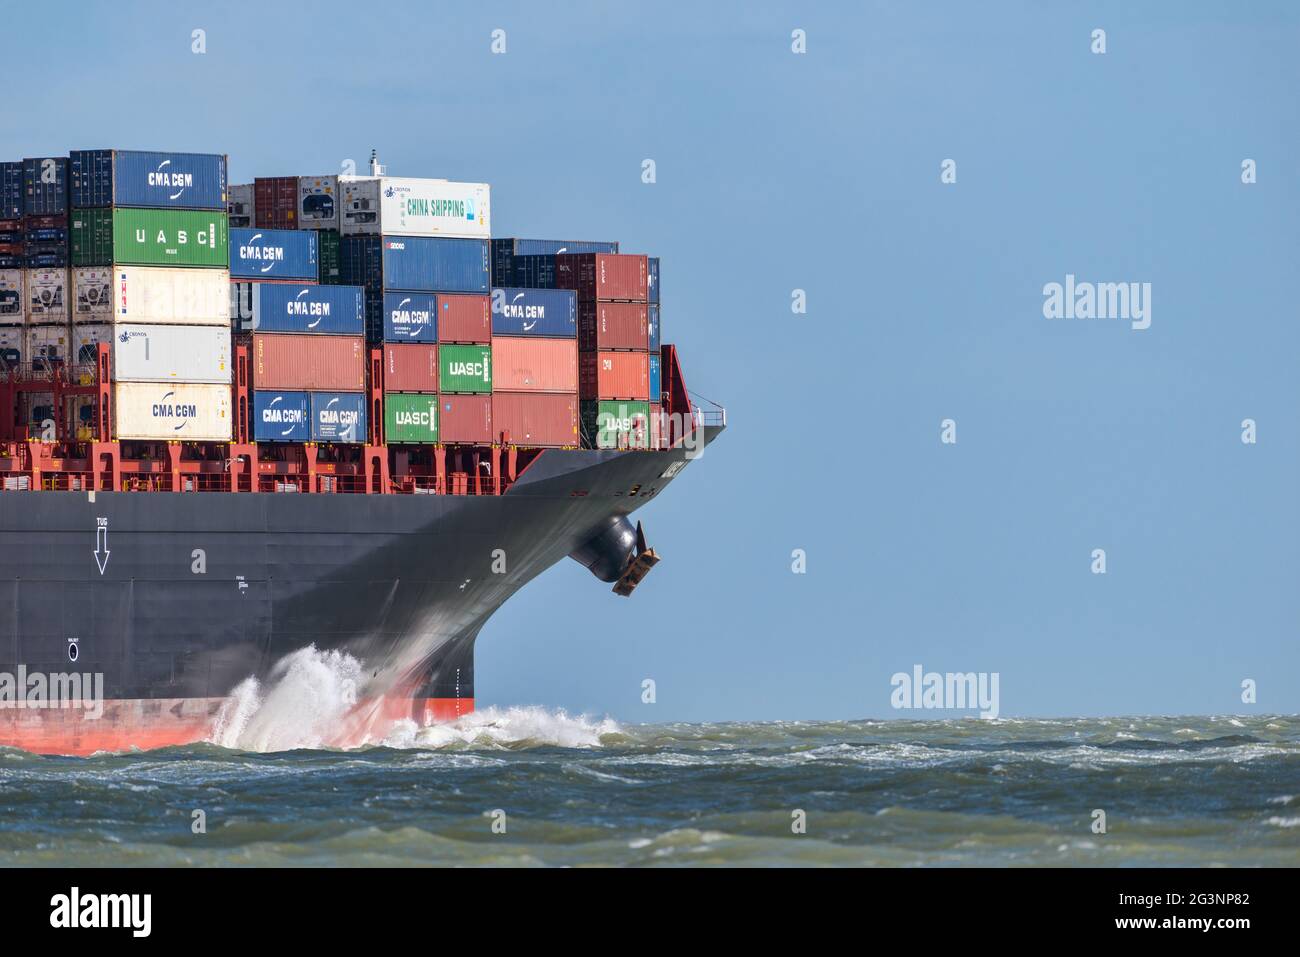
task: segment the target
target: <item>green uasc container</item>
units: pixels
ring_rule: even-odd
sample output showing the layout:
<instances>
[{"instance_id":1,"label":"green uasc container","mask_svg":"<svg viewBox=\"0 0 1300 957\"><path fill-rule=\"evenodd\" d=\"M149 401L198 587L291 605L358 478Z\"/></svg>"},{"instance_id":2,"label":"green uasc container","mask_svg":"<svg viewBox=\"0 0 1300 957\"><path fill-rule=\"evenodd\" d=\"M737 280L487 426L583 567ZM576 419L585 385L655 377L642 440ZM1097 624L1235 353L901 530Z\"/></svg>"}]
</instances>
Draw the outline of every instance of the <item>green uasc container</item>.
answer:
<instances>
[{"instance_id":1,"label":"green uasc container","mask_svg":"<svg viewBox=\"0 0 1300 957\"><path fill-rule=\"evenodd\" d=\"M491 349L490 345L440 344L438 348L439 370L439 391L450 393L490 393L492 389L491 362Z\"/></svg>"},{"instance_id":2,"label":"green uasc container","mask_svg":"<svg viewBox=\"0 0 1300 957\"><path fill-rule=\"evenodd\" d=\"M318 230L319 248L319 281L323 284L341 284L340 233L336 230Z\"/></svg>"},{"instance_id":3,"label":"green uasc container","mask_svg":"<svg viewBox=\"0 0 1300 957\"><path fill-rule=\"evenodd\" d=\"M225 211L116 208L113 212L113 263L122 264L229 268L228 218Z\"/></svg>"},{"instance_id":4,"label":"green uasc container","mask_svg":"<svg viewBox=\"0 0 1300 957\"><path fill-rule=\"evenodd\" d=\"M87 266L110 265L113 261L113 210L106 208L72 209L69 221L70 229L71 262L73 266Z\"/></svg>"},{"instance_id":5,"label":"green uasc container","mask_svg":"<svg viewBox=\"0 0 1300 957\"><path fill-rule=\"evenodd\" d=\"M385 421L385 440L390 443L436 443L438 439L438 395L430 394L384 393Z\"/></svg>"},{"instance_id":6,"label":"green uasc container","mask_svg":"<svg viewBox=\"0 0 1300 957\"><path fill-rule=\"evenodd\" d=\"M603 400L598 402L584 402L581 409L585 434L594 442L597 449L615 449L619 448L646 449L650 444L649 421L649 403L644 401Z\"/></svg>"}]
</instances>

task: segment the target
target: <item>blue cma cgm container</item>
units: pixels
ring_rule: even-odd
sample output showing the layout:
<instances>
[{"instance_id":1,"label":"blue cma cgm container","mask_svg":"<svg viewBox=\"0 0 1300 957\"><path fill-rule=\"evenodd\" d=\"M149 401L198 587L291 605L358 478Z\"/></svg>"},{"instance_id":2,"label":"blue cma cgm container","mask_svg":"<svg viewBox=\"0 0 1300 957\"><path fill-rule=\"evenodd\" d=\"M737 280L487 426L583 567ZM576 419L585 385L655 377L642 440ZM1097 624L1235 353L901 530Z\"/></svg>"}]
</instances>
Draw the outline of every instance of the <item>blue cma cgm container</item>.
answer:
<instances>
[{"instance_id":1,"label":"blue cma cgm container","mask_svg":"<svg viewBox=\"0 0 1300 957\"><path fill-rule=\"evenodd\" d=\"M310 402L309 393L302 391L275 392L271 391L255 391L253 395L254 415L254 436L256 441L275 442L307 442L311 433L310 424Z\"/></svg>"},{"instance_id":2,"label":"blue cma cgm container","mask_svg":"<svg viewBox=\"0 0 1300 957\"><path fill-rule=\"evenodd\" d=\"M63 157L27 158L23 160L24 215L32 216L66 215L68 208L68 160Z\"/></svg>"},{"instance_id":3,"label":"blue cma cgm container","mask_svg":"<svg viewBox=\"0 0 1300 957\"><path fill-rule=\"evenodd\" d=\"M383 338L385 342L402 343L435 343L437 339L437 311L436 296L432 293L412 291L389 292L383 293Z\"/></svg>"},{"instance_id":4,"label":"blue cma cgm container","mask_svg":"<svg viewBox=\"0 0 1300 957\"><path fill-rule=\"evenodd\" d=\"M500 287L492 289L491 296L492 335L497 336L525 336L559 338L576 338L577 332L576 318L577 296L576 291L566 290Z\"/></svg>"},{"instance_id":5,"label":"blue cma cgm container","mask_svg":"<svg viewBox=\"0 0 1300 957\"><path fill-rule=\"evenodd\" d=\"M660 355L653 353L649 357L649 394L651 403L659 403L661 399L661 359Z\"/></svg>"},{"instance_id":6,"label":"blue cma cgm container","mask_svg":"<svg viewBox=\"0 0 1300 957\"><path fill-rule=\"evenodd\" d=\"M288 283L250 283L251 331L363 336L365 328L364 290L357 286L344 286Z\"/></svg>"},{"instance_id":7,"label":"blue cma cgm container","mask_svg":"<svg viewBox=\"0 0 1300 957\"><path fill-rule=\"evenodd\" d=\"M658 353L661 347L660 324L660 306L652 303L648 308L648 348L653 353Z\"/></svg>"},{"instance_id":8,"label":"blue cma cgm container","mask_svg":"<svg viewBox=\"0 0 1300 957\"><path fill-rule=\"evenodd\" d=\"M361 443L366 442L366 401L363 393L311 392L310 397L311 419L311 439L318 442Z\"/></svg>"},{"instance_id":9,"label":"blue cma cgm container","mask_svg":"<svg viewBox=\"0 0 1300 957\"><path fill-rule=\"evenodd\" d=\"M651 303L660 303L659 284L660 259L657 257L648 257L648 301Z\"/></svg>"},{"instance_id":10,"label":"blue cma cgm container","mask_svg":"<svg viewBox=\"0 0 1300 957\"><path fill-rule=\"evenodd\" d=\"M23 179L23 163L19 161L0 163L0 220L20 220L25 210Z\"/></svg>"},{"instance_id":11,"label":"blue cma cgm container","mask_svg":"<svg viewBox=\"0 0 1300 957\"><path fill-rule=\"evenodd\" d=\"M227 156L220 154L207 154L114 150L81 150L71 152L69 159L69 190L71 206L78 208L100 208L114 206L157 208L209 209L225 210L227 205Z\"/></svg>"},{"instance_id":12,"label":"blue cma cgm container","mask_svg":"<svg viewBox=\"0 0 1300 957\"><path fill-rule=\"evenodd\" d=\"M315 282L319 277L318 235L315 230L241 229L229 230L230 269L232 278L309 280Z\"/></svg>"}]
</instances>

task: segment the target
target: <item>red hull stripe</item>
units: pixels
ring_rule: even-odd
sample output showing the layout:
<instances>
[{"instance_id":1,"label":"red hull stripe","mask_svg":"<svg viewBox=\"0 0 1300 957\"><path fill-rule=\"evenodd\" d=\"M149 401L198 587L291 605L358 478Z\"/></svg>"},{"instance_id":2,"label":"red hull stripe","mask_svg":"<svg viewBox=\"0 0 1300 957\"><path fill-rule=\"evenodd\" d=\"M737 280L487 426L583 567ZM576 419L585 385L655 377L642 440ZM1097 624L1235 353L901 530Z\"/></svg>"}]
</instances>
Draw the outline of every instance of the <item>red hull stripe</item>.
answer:
<instances>
[{"instance_id":1,"label":"red hull stripe","mask_svg":"<svg viewBox=\"0 0 1300 957\"><path fill-rule=\"evenodd\" d=\"M139 699L104 701L102 714L96 719L80 709L0 709L0 746L13 747L40 754L87 755L102 751L146 750L206 741L225 698L201 699ZM377 721L412 719L421 724L452 721L475 710L473 698L435 698L419 699L387 697L366 706L366 727L377 727Z\"/></svg>"}]
</instances>

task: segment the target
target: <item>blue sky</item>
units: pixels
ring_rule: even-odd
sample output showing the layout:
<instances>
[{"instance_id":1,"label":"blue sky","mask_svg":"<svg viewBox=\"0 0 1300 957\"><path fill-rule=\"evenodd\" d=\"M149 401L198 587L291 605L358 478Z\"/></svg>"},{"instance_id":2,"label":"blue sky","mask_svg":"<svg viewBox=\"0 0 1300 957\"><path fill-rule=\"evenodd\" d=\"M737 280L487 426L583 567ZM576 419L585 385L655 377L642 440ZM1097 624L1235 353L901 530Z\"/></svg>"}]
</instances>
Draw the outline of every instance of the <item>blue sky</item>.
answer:
<instances>
[{"instance_id":1,"label":"blue sky","mask_svg":"<svg viewBox=\"0 0 1300 957\"><path fill-rule=\"evenodd\" d=\"M1 3L0 14L17 36L57 37L57 63L34 41L9 46L9 75L26 78L21 99L7 99L1 154L14 157L104 146L229 152L234 183L260 175L327 172L378 147L391 172L491 182L496 235L607 239L662 257L664 341L680 346L689 387L728 406L729 432L640 515L663 560L632 600L617 599L573 562L556 567L513 599L484 629L476 662L480 704L536 703L635 721L918 716L890 710L890 675L912 669L999 672L1003 715L1300 711L1300 427L1295 89L1300 88L1300 9L1290 4L653 4L313 4L310 16L284 4L116 4L95 9ZM1043 318L1043 286L1070 273L1083 281L1152 283L1152 325ZM1258 681L1258 705L1240 703L1244 678ZM957 445L940 444L942 419L957 421ZM1092 549L1107 550L1107 574L1091 574ZM807 54L790 52L792 29L807 30ZM644 677L657 681L657 704L640 703ZM1258 422L1258 443L1241 443L1242 419ZM489 52L494 28L506 30L507 54ZM807 314L791 314L794 288L807 290ZM956 160L957 183L940 183L941 161ZM807 551L807 574L791 574L794 548ZM1093 29L1106 30L1106 54L1089 52ZM642 159L656 160L657 183L641 183ZM1240 182L1245 158L1257 161L1258 183ZM194 28L206 30L207 53L190 52Z\"/></svg>"}]
</instances>

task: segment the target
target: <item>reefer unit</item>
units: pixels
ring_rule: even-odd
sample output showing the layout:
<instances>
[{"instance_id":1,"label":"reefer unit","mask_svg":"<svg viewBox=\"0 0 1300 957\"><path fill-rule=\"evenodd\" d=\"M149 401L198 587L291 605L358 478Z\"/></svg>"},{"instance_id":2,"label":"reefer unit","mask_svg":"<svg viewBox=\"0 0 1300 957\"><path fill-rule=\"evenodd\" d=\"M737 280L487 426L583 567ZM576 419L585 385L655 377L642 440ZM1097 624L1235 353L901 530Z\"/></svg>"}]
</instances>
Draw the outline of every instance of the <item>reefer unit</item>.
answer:
<instances>
[{"instance_id":1,"label":"reefer unit","mask_svg":"<svg viewBox=\"0 0 1300 957\"><path fill-rule=\"evenodd\" d=\"M424 394L406 394L393 392L384 394L385 423L384 437L386 442L398 444L411 443L433 444L439 442L439 396Z\"/></svg>"},{"instance_id":2,"label":"reefer unit","mask_svg":"<svg viewBox=\"0 0 1300 957\"><path fill-rule=\"evenodd\" d=\"M74 207L85 208L118 206L129 207L225 210L227 206L227 160L226 155L118 150L82 150L71 152L69 160L70 204Z\"/></svg>"},{"instance_id":3,"label":"reefer unit","mask_svg":"<svg viewBox=\"0 0 1300 957\"><path fill-rule=\"evenodd\" d=\"M266 280L307 280L315 282L319 279L318 236L313 230L259 229L231 229L229 265L232 277Z\"/></svg>"},{"instance_id":4,"label":"reefer unit","mask_svg":"<svg viewBox=\"0 0 1300 957\"><path fill-rule=\"evenodd\" d=\"M387 342L432 343L437 341L437 297L431 293L409 291L383 292L383 340Z\"/></svg>"},{"instance_id":5,"label":"reefer unit","mask_svg":"<svg viewBox=\"0 0 1300 957\"><path fill-rule=\"evenodd\" d=\"M489 394L440 395L438 406L438 425L441 442L452 444L488 444L495 440L492 423L492 409L493 397Z\"/></svg>"},{"instance_id":6,"label":"reefer unit","mask_svg":"<svg viewBox=\"0 0 1300 957\"><path fill-rule=\"evenodd\" d=\"M241 326L249 331L362 336L365 330L364 290L356 286L256 282L236 285L247 286L249 320L247 326Z\"/></svg>"},{"instance_id":7,"label":"reefer unit","mask_svg":"<svg viewBox=\"0 0 1300 957\"><path fill-rule=\"evenodd\" d=\"M230 186L227 206L230 228L250 228L256 226L255 213L254 188L253 184L241 184Z\"/></svg>"},{"instance_id":8,"label":"reefer unit","mask_svg":"<svg viewBox=\"0 0 1300 957\"><path fill-rule=\"evenodd\" d=\"M555 339L494 337L492 341L492 391L577 393L578 389L578 354L575 341L571 339Z\"/></svg>"},{"instance_id":9,"label":"reefer unit","mask_svg":"<svg viewBox=\"0 0 1300 957\"><path fill-rule=\"evenodd\" d=\"M230 441L232 436L230 411L231 391L228 385L178 383L124 383L114 383L114 412L113 435L117 439L195 441Z\"/></svg>"},{"instance_id":10,"label":"reefer unit","mask_svg":"<svg viewBox=\"0 0 1300 957\"><path fill-rule=\"evenodd\" d=\"M314 391L310 396L311 422L311 441L337 443L364 443L367 437L366 420L366 399L363 393L343 393Z\"/></svg>"},{"instance_id":11,"label":"reefer unit","mask_svg":"<svg viewBox=\"0 0 1300 957\"><path fill-rule=\"evenodd\" d=\"M649 341L648 326L648 307L646 303L634 302L616 302L584 300L579 308L578 335L580 348L584 351L611 350L647 350Z\"/></svg>"},{"instance_id":12,"label":"reefer unit","mask_svg":"<svg viewBox=\"0 0 1300 957\"><path fill-rule=\"evenodd\" d=\"M212 326L121 324L112 330L113 340L112 377L114 381L160 382L231 383L231 343L229 330Z\"/></svg>"},{"instance_id":13,"label":"reefer unit","mask_svg":"<svg viewBox=\"0 0 1300 957\"><path fill-rule=\"evenodd\" d=\"M621 254L564 254L555 256L555 287L577 290L583 299L626 300L643 302L647 300L648 270L647 257L643 255Z\"/></svg>"},{"instance_id":14,"label":"reefer unit","mask_svg":"<svg viewBox=\"0 0 1300 957\"><path fill-rule=\"evenodd\" d=\"M385 391L417 393L432 393L437 391L438 379L437 346L432 344L412 343L385 343L383 350L383 387Z\"/></svg>"},{"instance_id":15,"label":"reefer unit","mask_svg":"<svg viewBox=\"0 0 1300 957\"><path fill-rule=\"evenodd\" d=\"M512 287L493 289L491 294L492 336L515 336L573 338L577 336L577 295L571 290L532 289Z\"/></svg>"},{"instance_id":16,"label":"reefer unit","mask_svg":"<svg viewBox=\"0 0 1300 957\"><path fill-rule=\"evenodd\" d=\"M282 390L363 391L365 386L366 360L364 340L359 337L300 335L280 333L257 333L252 336L252 383L256 389Z\"/></svg>"},{"instance_id":17,"label":"reefer unit","mask_svg":"<svg viewBox=\"0 0 1300 957\"><path fill-rule=\"evenodd\" d=\"M342 234L378 234L414 237L436 237L488 239L490 235L490 188L487 184L451 182L447 180L392 177L339 177L339 186Z\"/></svg>"},{"instance_id":18,"label":"reefer unit","mask_svg":"<svg viewBox=\"0 0 1300 957\"><path fill-rule=\"evenodd\" d=\"M70 360L76 364L89 365L96 362L98 345L102 343L113 344L115 326L105 322L80 322L72 324L71 339Z\"/></svg>"},{"instance_id":19,"label":"reefer unit","mask_svg":"<svg viewBox=\"0 0 1300 957\"><path fill-rule=\"evenodd\" d=\"M69 270L65 268L55 269L32 269L27 271L25 277L26 319L28 323L50 324L67 322L70 316L69 301Z\"/></svg>"},{"instance_id":20,"label":"reefer unit","mask_svg":"<svg viewBox=\"0 0 1300 957\"><path fill-rule=\"evenodd\" d=\"M113 321L167 324L230 326L230 273L224 269L163 268L139 266L116 266L112 272Z\"/></svg>"},{"instance_id":21,"label":"reefer unit","mask_svg":"<svg viewBox=\"0 0 1300 957\"><path fill-rule=\"evenodd\" d=\"M580 392L583 400L612 399L649 401L649 355L644 352L627 352L607 351L596 353L585 353L581 356L580 373Z\"/></svg>"},{"instance_id":22,"label":"reefer unit","mask_svg":"<svg viewBox=\"0 0 1300 957\"><path fill-rule=\"evenodd\" d=\"M501 393L492 395L492 427L494 440L508 438L511 444L526 447L575 447L579 445L578 399L575 395L554 393Z\"/></svg>"},{"instance_id":23,"label":"reefer unit","mask_svg":"<svg viewBox=\"0 0 1300 957\"><path fill-rule=\"evenodd\" d=\"M34 362L45 360L67 362L71 357L70 325L64 323L56 325L26 326L24 332L24 362Z\"/></svg>"},{"instance_id":24,"label":"reefer unit","mask_svg":"<svg viewBox=\"0 0 1300 957\"><path fill-rule=\"evenodd\" d=\"M441 390L448 393L486 393L492 391L491 349L490 345L459 345L443 344L438 348L439 366L439 382Z\"/></svg>"},{"instance_id":25,"label":"reefer unit","mask_svg":"<svg viewBox=\"0 0 1300 957\"><path fill-rule=\"evenodd\" d=\"M281 391L258 390L253 392L253 418L254 440L260 442L307 442L310 438L310 394L304 390Z\"/></svg>"},{"instance_id":26,"label":"reefer unit","mask_svg":"<svg viewBox=\"0 0 1300 957\"><path fill-rule=\"evenodd\" d=\"M16 324L23 322L25 301L24 290L25 271L20 269L0 270L0 324Z\"/></svg>"},{"instance_id":27,"label":"reefer unit","mask_svg":"<svg viewBox=\"0 0 1300 957\"><path fill-rule=\"evenodd\" d=\"M74 322L104 323L113 321L113 284L114 270L109 266L74 267L71 270L72 304L72 317Z\"/></svg>"},{"instance_id":28,"label":"reefer unit","mask_svg":"<svg viewBox=\"0 0 1300 957\"><path fill-rule=\"evenodd\" d=\"M340 224L338 194L338 176L298 176L297 209L298 229L339 229Z\"/></svg>"},{"instance_id":29,"label":"reefer unit","mask_svg":"<svg viewBox=\"0 0 1300 957\"><path fill-rule=\"evenodd\" d=\"M0 326L0 373L25 361L26 352L25 330L23 326Z\"/></svg>"}]
</instances>

